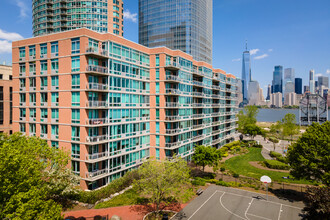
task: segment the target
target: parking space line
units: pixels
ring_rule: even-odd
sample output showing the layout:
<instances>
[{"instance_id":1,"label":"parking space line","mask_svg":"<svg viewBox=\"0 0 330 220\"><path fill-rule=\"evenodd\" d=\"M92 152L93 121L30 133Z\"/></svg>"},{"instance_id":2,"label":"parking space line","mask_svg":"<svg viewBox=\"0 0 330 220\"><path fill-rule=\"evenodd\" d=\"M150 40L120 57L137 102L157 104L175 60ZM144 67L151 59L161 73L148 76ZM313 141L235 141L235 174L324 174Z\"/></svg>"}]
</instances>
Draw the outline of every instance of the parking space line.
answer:
<instances>
[{"instance_id":1,"label":"parking space line","mask_svg":"<svg viewBox=\"0 0 330 220\"><path fill-rule=\"evenodd\" d=\"M252 204L254 199L252 197L252 199L247 208L245 212L245 217L249 220L248 216L247 218L247 213L249 209Z\"/></svg>"},{"instance_id":2,"label":"parking space line","mask_svg":"<svg viewBox=\"0 0 330 220\"><path fill-rule=\"evenodd\" d=\"M187 219L189 220L204 206L218 191L217 190L202 204L191 216Z\"/></svg>"},{"instance_id":3,"label":"parking space line","mask_svg":"<svg viewBox=\"0 0 330 220\"><path fill-rule=\"evenodd\" d=\"M280 220L281 212L283 212L282 207L284 205L281 204L279 213L278 220Z\"/></svg>"},{"instance_id":4,"label":"parking space line","mask_svg":"<svg viewBox=\"0 0 330 220\"><path fill-rule=\"evenodd\" d=\"M232 212L225 207L222 202L222 199L223 195L227 192L223 192L223 193L220 198L219 201L221 205L226 211L235 216L239 218L245 220L249 220L247 219L246 219Z\"/></svg>"},{"instance_id":5,"label":"parking space line","mask_svg":"<svg viewBox=\"0 0 330 220\"><path fill-rule=\"evenodd\" d=\"M253 214L247 213L247 215L251 215L251 216L255 217L266 220L273 220L271 219L259 216Z\"/></svg>"}]
</instances>

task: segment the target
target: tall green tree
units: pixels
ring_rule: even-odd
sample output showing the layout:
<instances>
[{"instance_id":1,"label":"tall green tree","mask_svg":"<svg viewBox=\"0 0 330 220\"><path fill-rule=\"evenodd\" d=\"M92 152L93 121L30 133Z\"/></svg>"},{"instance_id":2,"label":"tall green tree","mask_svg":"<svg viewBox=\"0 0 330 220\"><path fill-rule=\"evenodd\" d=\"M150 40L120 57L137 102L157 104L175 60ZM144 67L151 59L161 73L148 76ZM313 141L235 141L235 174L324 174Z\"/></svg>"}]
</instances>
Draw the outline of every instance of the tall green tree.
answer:
<instances>
[{"instance_id":1,"label":"tall green tree","mask_svg":"<svg viewBox=\"0 0 330 220\"><path fill-rule=\"evenodd\" d=\"M259 111L259 109L255 106L248 106L244 107L244 110L242 110L238 113L237 118L238 116L238 129L243 132L246 126L251 125L255 125L257 121L257 119L256 118Z\"/></svg>"},{"instance_id":2,"label":"tall green tree","mask_svg":"<svg viewBox=\"0 0 330 220\"><path fill-rule=\"evenodd\" d=\"M288 152L287 158L289 163L291 167L291 173L294 177L298 178L302 178L312 180L321 181L324 185L330 186L330 122L328 121L323 124L314 123L310 126L307 129L298 140L289 147Z\"/></svg>"},{"instance_id":3,"label":"tall green tree","mask_svg":"<svg viewBox=\"0 0 330 220\"><path fill-rule=\"evenodd\" d=\"M0 133L0 219L62 219L61 215L62 207L67 206L71 198L76 195L77 191L76 187L77 179L66 167L69 159L68 155L59 149L49 147L45 141L35 137L27 137L17 133L10 136Z\"/></svg>"},{"instance_id":4,"label":"tall green tree","mask_svg":"<svg viewBox=\"0 0 330 220\"><path fill-rule=\"evenodd\" d=\"M299 127L296 124L296 116L294 114L290 113L287 113L282 120L282 130L283 136L290 136L291 138L291 142L293 139L293 135L298 134L299 130L298 131Z\"/></svg>"},{"instance_id":5,"label":"tall green tree","mask_svg":"<svg viewBox=\"0 0 330 220\"><path fill-rule=\"evenodd\" d=\"M203 167L203 171L205 170L205 166L207 165L215 167L217 167L219 162L221 159L221 153L217 149L210 146L206 146L200 145L195 147L195 151L193 156L192 159L195 164Z\"/></svg>"},{"instance_id":6,"label":"tall green tree","mask_svg":"<svg viewBox=\"0 0 330 220\"><path fill-rule=\"evenodd\" d=\"M258 126L254 124L250 124L246 126L245 125L244 131L243 129L244 134L248 134L250 135L253 140L256 135L261 135L263 134L262 129Z\"/></svg>"},{"instance_id":7,"label":"tall green tree","mask_svg":"<svg viewBox=\"0 0 330 220\"><path fill-rule=\"evenodd\" d=\"M139 179L134 181L133 186L141 192L141 194L147 196L151 202L155 205L155 211L158 213L161 209L161 204L167 204L170 198L178 199L182 192L182 187L189 184L190 172L187 162L180 158L175 159L170 161L168 160L162 161L150 160L144 163L138 170Z\"/></svg>"}]
</instances>

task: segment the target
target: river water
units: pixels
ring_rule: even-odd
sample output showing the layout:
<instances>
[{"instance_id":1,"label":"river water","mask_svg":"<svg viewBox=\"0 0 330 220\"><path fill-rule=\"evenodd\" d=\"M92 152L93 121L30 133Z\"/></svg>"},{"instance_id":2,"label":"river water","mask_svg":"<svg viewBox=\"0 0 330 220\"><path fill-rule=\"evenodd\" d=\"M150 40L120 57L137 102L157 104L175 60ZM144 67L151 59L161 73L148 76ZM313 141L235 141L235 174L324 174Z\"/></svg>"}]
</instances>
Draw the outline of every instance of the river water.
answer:
<instances>
[{"instance_id":1,"label":"river water","mask_svg":"<svg viewBox=\"0 0 330 220\"><path fill-rule=\"evenodd\" d=\"M259 112L257 116L257 121L262 122L274 122L281 121L284 116L288 113L292 113L296 115L296 121L299 122L299 110L297 109L259 109ZM328 115L330 118L330 111L328 111Z\"/></svg>"}]
</instances>

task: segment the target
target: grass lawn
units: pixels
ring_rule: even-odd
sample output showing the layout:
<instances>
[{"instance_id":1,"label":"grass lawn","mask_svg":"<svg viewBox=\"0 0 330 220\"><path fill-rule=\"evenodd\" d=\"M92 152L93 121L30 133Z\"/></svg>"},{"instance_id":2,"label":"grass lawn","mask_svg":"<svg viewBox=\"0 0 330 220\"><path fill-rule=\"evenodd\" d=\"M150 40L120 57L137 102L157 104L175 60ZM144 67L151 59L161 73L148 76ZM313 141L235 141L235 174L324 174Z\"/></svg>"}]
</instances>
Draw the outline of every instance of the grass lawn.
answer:
<instances>
[{"instance_id":1,"label":"grass lawn","mask_svg":"<svg viewBox=\"0 0 330 220\"><path fill-rule=\"evenodd\" d=\"M112 207L122 206L135 205L140 203L142 199L136 191L132 189L130 189L128 190L122 194L117 196L110 200L109 201L100 203L95 206L96 209L98 209Z\"/></svg>"},{"instance_id":2,"label":"grass lawn","mask_svg":"<svg viewBox=\"0 0 330 220\"><path fill-rule=\"evenodd\" d=\"M225 165L226 169L230 170L238 174L245 176L252 177L258 179L260 179L261 176L265 175L269 176L272 180L272 181L281 182L298 183L301 184L311 184L311 182L306 180L295 180L285 179L281 178L284 176L288 176L288 173L272 171L267 170L259 169L249 164L249 161L265 161L265 160L261 154L261 149L259 148L249 148L249 152L246 154L238 156L231 158L225 162ZM293 178L291 175L289 176Z\"/></svg>"}]
</instances>

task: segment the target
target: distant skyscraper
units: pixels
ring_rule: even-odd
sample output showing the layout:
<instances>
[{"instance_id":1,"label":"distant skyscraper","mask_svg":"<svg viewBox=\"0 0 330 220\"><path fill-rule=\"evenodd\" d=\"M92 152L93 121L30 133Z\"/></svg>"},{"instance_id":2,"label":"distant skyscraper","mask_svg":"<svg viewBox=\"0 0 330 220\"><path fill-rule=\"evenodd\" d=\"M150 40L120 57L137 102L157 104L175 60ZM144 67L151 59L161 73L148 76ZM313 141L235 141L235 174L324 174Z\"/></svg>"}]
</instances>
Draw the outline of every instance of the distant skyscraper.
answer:
<instances>
[{"instance_id":1,"label":"distant skyscraper","mask_svg":"<svg viewBox=\"0 0 330 220\"><path fill-rule=\"evenodd\" d=\"M319 76L318 79L318 85L319 87L323 86L329 88L329 77L323 76Z\"/></svg>"},{"instance_id":2,"label":"distant skyscraper","mask_svg":"<svg viewBox=\"0 0 330 220\"><path fill-rule=\"evenodd\" d=\"M178 49L192 55L195 60L200 61L204 61L211 64L212 60L212 4L213 0L179 0L175 1L163 0L139 0L139 43L149 47L154 47L165 46L171 49Z\"/></svg>"},{"instance_id":3,"label":"distant skyscraper","mask_svg":"<svg viewBox=\"0 0 330 220\"><path fill-rule=\"evenodd\" d=\"M304 93L309 92L310 92L310 90L309 86L304 86Z\"/></svg>"},{"instance_id":4,"label":"distant skyscraper","mask_svg":"<svg viewBox=\"0 0 330 220\"><path fill-rule=\"evenodd\" d=\"M309 89L311 90L309 90L311 94L315 94L315 83L314 76L315 72L314 70L310 70L309 75Z\"/></svg>"},{"instance_id":5,"label":"distant skyscraper","mask_svg":"<svg viewBox=\"0 0 330 220\"><path fill-rule=\"evenodd\" d=\"M286 68L284 71L284 84L285 84L290 81L293 82L295 81L295 70L292 68Z\"/></svg>"},{"instance_id":6,"label":"distant skyscraper","mask_svg":"<svg viewBox=\"0 0 330 220\"><path fill-rule=\"evenodd\" d=\"M295 78L295 93L298 94L302 94L302 78Z\"/></svg>"},{"instance_id":7,"label":"distant skyscraper","mask_svg":"<svg viewBox=\"0 0 330 220\"><path fill-rule=\"evenodd\" d=\"M102 33L112 33L123 36L123 0L90 0L86 1L78 0L73 1L61 0L32 0L33 30L33 35L37 36L59 32L80 28L87 28Z\"/></svg>"},{"instance_id":8,"label":"distant skyscraper","mask_svg":"<svg viewBox=\"0 0 330 220\"><path fill-rule=\"evenodd\" d=\"M267 95L266 100L270 100L271 90L271 86L269 83L267 90Z\"/></svg>"},{"instance_id":9,"label":"distant skyscraper","mask_svg":"<svg viewBox=\"0 0 330 220\"><path fill-rule=\"evenodd\" d=\"M248 97L248 101L249 105L259 105L260 101L261 101L260 98L260 87L258 82L256 81L251 81L249 82Z\"/></svg>"},{"instance_id":10,"label":"distant skyscraper","mask_svg":"<svg viewBox=\"0 0 330 220\"><path fill-rule=\"evenodd\" d=\"M278 93L278 92L282 93L283 91L283 67L279 65L280 66L275 66L273 74L272 89L272 93Z\"/></svg>"},{"instance_id":11,"label":"distant skyscraper","mask_svg":"<svg viewBox=\"0 0 330 220\"><path fill-rule=\"evenodd\" d=\"M249 83L251 80L251 70L250 53L247 49L247 44L246 46L246 51L243 52L242 65L242 82L243 90L242 88L243 94L243 99L244 101L248 101L248 87Z\"/></svg>"}]
</instances>

